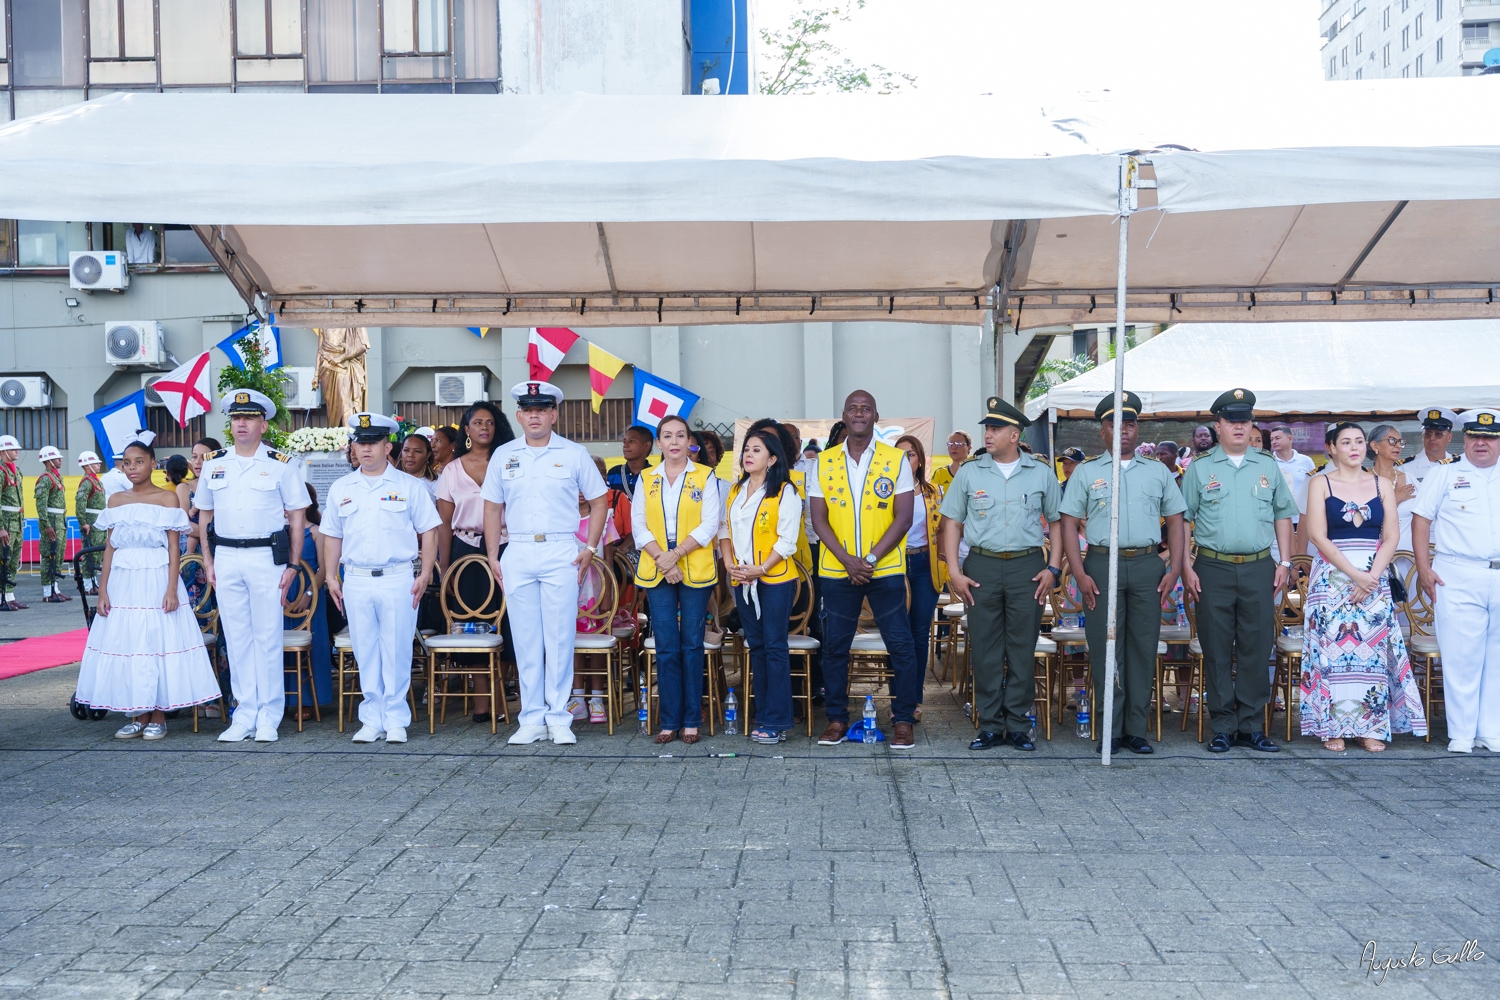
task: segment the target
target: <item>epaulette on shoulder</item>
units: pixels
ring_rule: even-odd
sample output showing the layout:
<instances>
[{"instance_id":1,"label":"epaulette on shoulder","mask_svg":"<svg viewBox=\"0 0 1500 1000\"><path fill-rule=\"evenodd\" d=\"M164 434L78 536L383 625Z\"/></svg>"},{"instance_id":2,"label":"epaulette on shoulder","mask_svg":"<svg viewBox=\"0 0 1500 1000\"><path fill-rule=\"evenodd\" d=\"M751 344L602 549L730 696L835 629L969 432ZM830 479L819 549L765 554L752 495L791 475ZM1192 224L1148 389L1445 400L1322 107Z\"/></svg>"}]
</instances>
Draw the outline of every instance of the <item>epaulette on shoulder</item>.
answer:
<instances>
[{"instance_id":1,"label":"epaulette on shoulder","mask_svg":"<svg viewBox=\"0 0 1500 1000\"><path fill-rule=\"evenodd\" d=\"M1398 461L1395 465L1400 466L1413 462L1416 456L1414 455Z\"/></svg>"},{"instance_id":2,"label":"epaulette on shoulder","mask_svg":"<svg viewBox=\"0 0 1500 1000\"><path fill-rule=\"evenodd\" d=\"M1457 461L1457 456L1449 454L1439 463L1444 465L1453 463Z\"/></svg>"},{"instance_id":3,"label":"epaulette on shoulder","mask_svg":"<svg viewBox=\"0 0 1500 1000\"><path fill-rule=\"evenodd\" d=\"M965 459L960 466L969 464L979 460L982 456L975 454Z\"/></svg>"},{"instance_id":4,"label":"epaulette on shoulder","mask_svg":"<svg viewBox=\"0 0 1500 1000\"><path fill-rule=\"evenodd\" d=\"M228 454L228 449L222 449L212 453L212 454L207 457L211 460L223 457Z\"/></svg>"},{"instance_id":5,"label":"epaulette on shoulder","mask_svg":"<svg viewBox=\"0 0 1500 1000\"><path fill-rule=\"evenodd\" d=\"M267 448L267 456L279 462L284 463L289 462L291 456L289 454L280 452L273 449Z\"/></svg>"}]
</instances>

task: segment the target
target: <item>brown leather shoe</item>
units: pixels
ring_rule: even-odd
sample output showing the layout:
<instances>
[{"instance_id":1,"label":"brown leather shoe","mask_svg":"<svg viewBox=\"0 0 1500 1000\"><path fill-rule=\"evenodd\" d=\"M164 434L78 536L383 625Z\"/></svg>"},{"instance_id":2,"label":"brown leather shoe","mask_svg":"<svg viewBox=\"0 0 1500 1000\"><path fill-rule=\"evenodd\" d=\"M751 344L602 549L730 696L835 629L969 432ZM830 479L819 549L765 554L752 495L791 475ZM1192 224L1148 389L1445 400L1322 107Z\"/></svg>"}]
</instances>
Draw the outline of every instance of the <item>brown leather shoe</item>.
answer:
<instances>
[{"instance_id":1,"label":"brown leather shoe","mask_svg":"<svg viewBox=\"0 0 1500 1000\"><path fill-rule=\"evenodd\" d=\"M818 746L832 746L840 744L846 740L849 726L847 722L835 721L830 721L827 727L818 739Z\"/></svg>"},{"instance_id":2,"label":"brown leather shoe","mask_svg":"<svg viewBox=\"0 0 1500 1000\"><path fill-rule=\"evenodd\" d=\"M894 732L889 746L893 749L910 749L914 747L914 733L913 724L909 722L895 722L894 727Z\"/></svg>"}]
</instances>

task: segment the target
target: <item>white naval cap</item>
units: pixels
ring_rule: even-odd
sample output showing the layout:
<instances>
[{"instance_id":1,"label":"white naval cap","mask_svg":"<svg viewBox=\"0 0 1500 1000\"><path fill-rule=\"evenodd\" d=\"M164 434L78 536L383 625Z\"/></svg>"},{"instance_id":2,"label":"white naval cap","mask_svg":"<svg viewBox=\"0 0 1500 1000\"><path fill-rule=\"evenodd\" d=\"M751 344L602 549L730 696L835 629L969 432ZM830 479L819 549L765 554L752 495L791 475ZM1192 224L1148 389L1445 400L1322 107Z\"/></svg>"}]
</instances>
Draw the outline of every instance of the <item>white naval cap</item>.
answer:
<instances>
[{"instance_id":1,"label":"white naval cap","mask_svg":"<svg viewBox=\"0 0 1500 1000\"><path fill-rule=\"evenodd\" d=\"M11 450L15 450L19 451L21 447L19 442L13 435L4 435L0 437L0 451Z\"/></svg>"},{"instance_id":2,"label":"white naval cap","mask_svg":"<svg viewBox=\"0 0 1500 1000\"><path fill-rule=\"evenodd\" d=\"M100 458L94 451L88 450L83 450L78 455L77 462L80 467L85 467L91 465L102 465Z\"/></svg>"},{"instance_id":3,"label":"white naval cap","mask_svg":"<svg viewBox=\"0 0 1500 1000\"><path fill-rule=\"evenodd\" d=\"M414 429L413 434L422 437L431 443L435 437L437 432L434 427L425 425Z\"/></svg>"},{"instance_id":4,"label":"white naval cap","mask_svg":"<svg viewBox=\"0 0 1500 1000\"><path fill-rule=\"evenodd\" d=\"M272 400L261 392L251 389L237 389L226 394L221 401L221 409L227 416L261 416L268 420L276 416L277 408Z\"/></svg>"},{"instance_id":5,"label":"white naval cap","mask_svg":"<svg viewBox=\"0 0 1500 1000\"><path fill-rule=\"evenodd\" d=\"M1432 428L1451 431L1460 427L1462 422L1458 415L1452 410L1441 406L1430 406L1422 409L1418 412L1423 428Z\"/></svg>"},{"instance_id":6,"label":"white naval cap","mask_svg":"<svg viewBox=\"0 0 1500 1000\"><path fill-rule=\"evenodd\" d=\"M41 448L38 453L38 459L43 462L63 459L63 455L56 447L48 445Z\"/></svg>"},{"instance_id":7,"label":"white naval cap","mask_svg":"<svg viewBox=\"0 0 1500 1000\"><path fill-rule=\"evenodd\" d=\"M357 442L369 443L389 439L390 435L399 432L400 425L395 419L381 414L368 412L358 412L349 417L345 424L352 430L353 439Z\"/></svg>"},{"instance_id":8,"label":"white naval cap","mask_svg":"<svg viewBox=\"0 0 1500 1000\"><path fill-rule=\"evenodd\" d=\"M518 384L511 389L510 394L520 408L554 407L561 403L565 397L563 391L552 383L544 381L527 381Z\"/></svg>"},{"instance_id":9,"label":"white naval cap","mask_svg":"<svg viewBox=\"0 0 1500 1000\"><path fill-rule=\"evenodd\" d=\"M1467 411L1463 414L1465 434L1469 436L1484 437L1500 437L1500 410L1493 408L1480 408Z\"/></svg>"}]
</instances>

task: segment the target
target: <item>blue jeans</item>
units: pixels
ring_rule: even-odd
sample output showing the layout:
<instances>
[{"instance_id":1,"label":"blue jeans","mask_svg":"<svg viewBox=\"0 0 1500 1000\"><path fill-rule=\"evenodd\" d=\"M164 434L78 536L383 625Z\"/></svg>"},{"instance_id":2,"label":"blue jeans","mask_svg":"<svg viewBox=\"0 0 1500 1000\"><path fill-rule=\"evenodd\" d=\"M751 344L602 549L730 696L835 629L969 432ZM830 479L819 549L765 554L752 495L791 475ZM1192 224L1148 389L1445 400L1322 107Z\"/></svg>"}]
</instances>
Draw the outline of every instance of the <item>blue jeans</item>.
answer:
<instances>
[{"instance_id":1,"label":"blue jeans","mask_svg":"<svg viewBox=\"0 0 1500 1000\"><path fill-rule=\"evenodd\" d=\"M751 662L755 702L756 727L779 732L793 727L793 713L788 642L789 617L797 586L794 581L780 584L759 583L757 587L761 616L757 619L754 606L743 597L739 586L733 589Z\"/></svg>"},{"instance_id":2,"label":"blue jeans","mask_svg":"<svg viewBox=\"0 0 1500 1000\"><path fill-rule=\"evenodd\" d=\"M928 658L933 618L939 596L933 585L930 563L926 553L920 553L915 556L909 556L907 577L911 596L908 616L915 657L924 675ZM922 701L920 686L918 692L918 704Z\"/></svg>"},{"instance_id":3,"label":"blue jeans","mask_svg":"<svg viewBox=\"0 0 1500 1000\"><path fill-rule=\"evenodd\" d=\"M862 605L867 599L887 649L893 670L891 718L893 722L914 722L914 711L921 696L922 670L914 652L906 605L906 580L899 576L887 576L856 587L846 578L826 577L822 579L824 632L823 665L826 695L825 714L830 722L849 722L848 672L849 650L856 631Z\"/></svg>"},{"instance_id":4,"label":"blue jeans","mask_svg":"<svg viewBox=\"0 0 1500 1000\"><path fill-rule=\"evenodd\" d=\"M704 669L704 638L707 606L713 587L693 588L684 583L672 584L664 581L646 590L649 607L649 616L656 647L657 677L661 730L701 727Z\"/></svg>"}]
</instances>

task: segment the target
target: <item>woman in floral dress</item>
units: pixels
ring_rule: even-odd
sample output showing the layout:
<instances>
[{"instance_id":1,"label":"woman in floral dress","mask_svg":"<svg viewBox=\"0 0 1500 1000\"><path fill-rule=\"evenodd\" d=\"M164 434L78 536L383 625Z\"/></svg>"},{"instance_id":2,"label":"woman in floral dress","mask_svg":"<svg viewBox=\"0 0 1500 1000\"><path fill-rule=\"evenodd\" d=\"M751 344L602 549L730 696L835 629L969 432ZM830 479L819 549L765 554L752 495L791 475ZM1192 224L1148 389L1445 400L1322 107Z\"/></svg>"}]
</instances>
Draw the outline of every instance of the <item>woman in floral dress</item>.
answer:
<instances>
[{"instance_id":1,"label":"woman in floral dress","mask_svg":"<svg viewBox=\"0 0 1500 1000\"><path fill-rule=\"evenodd\" d=\"M1310 479L1305 528L1318 553L1313 564L1306 603L1305 637L1301 679L1301 732L1319 737L1329 751L1343 752L1346 739L1358 740L1367 751L1381 752L1396 731L1424 735L1428 728L1386 577L1400 537L1393 483L1361 469L1366 453L1366 438L1359 425L1339 421L1325 435L1331 460L1327 473Z\"/></svg>"}]
</instances>

